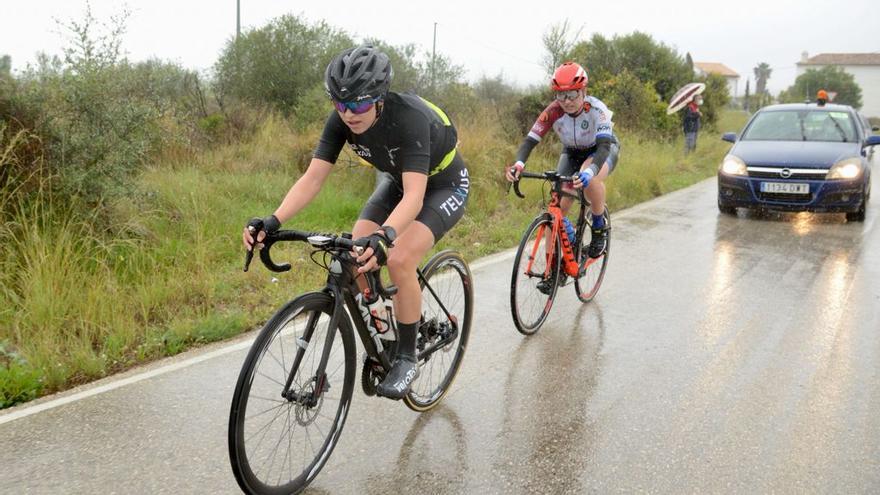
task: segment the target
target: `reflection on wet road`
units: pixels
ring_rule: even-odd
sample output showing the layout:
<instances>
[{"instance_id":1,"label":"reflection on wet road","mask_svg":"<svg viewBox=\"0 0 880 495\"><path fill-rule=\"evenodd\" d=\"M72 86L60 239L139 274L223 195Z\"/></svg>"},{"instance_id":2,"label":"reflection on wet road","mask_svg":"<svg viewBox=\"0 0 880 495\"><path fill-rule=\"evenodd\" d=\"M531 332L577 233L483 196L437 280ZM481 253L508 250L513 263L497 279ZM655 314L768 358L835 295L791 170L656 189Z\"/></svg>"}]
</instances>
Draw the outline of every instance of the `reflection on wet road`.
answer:
<instances>
[{"instance_id":1,"label":"reflection on wet road","mask_svg":"<svg viewBox=\"0 0 880 495\"><path fill-rule=\"evenodd\" d=\"M475 268L477 312L469 350L453 390L436 410L419 416L398 404L355 393L350 416L334 455L307 493L572 493L621 491L676 492L873 492L880 487L880 210L874 202L864 223L846 223L842 215L781 214L724 216L716 213L714 181L707 182L615 215L614 249L604 285L593 304L580 305L570 287L563 288L545 326L534 337L522 337L512 326L507 302L512 256ZM61 493L234 493L238 491L228 467L225 438L228 403L244 351L239 351L39 414L0 424L0 492Z\"/></svg>"}]
</instances>

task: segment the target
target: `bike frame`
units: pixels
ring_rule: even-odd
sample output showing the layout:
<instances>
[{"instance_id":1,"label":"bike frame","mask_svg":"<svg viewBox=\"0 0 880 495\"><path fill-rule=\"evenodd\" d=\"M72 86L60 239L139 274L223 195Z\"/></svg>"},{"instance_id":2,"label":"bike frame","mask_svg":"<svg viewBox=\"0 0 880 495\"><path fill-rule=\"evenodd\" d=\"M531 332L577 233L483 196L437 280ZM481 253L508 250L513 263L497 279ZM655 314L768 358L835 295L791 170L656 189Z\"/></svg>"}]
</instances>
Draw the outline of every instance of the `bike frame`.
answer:
<instances>
[{"instance_id":1,"label":"bike frame","mask_svg":"<svg viewBox=\"0 0 880 495\"><path fill-rule=\"evenodd\" d=\"M279 231L263 240L264 248L259 252L264 265L272 271L280 272L290 270L290 264L277 265L270 259L269 250L274 243L283 240L303 240L331 255L331 261L327 267L329 273L326 284L322 291L332 297L334 304L328 328L333 329L338 328L340 318L347 318L353 325L369 358L373 359L386 370L390 370L392 356L379 351L363 319L351 317L361 313L354 295L360 292L354 273L355 264L348 251L354 247L352 241L344 237L332 237L295 231ZM313 313L309 317L305 333L297 341L297 351L282 392L282 397L311 407L317 404L325 390L326 368L336 336L336 331L328 331L325 339L323 352L315 376L316 381L314 393L301 396L291 389L292 383L313 336L316 320L321 313ZM458 337L458 323L428 283L421 268L416 267L419 281L432 295L441 309L456 326L453 334L419 353L419 361ZM369 286L368 302L373 303L378 297L391 298L397 291L396 287L383 287L378 270L363 274ZM253 252L249 252L245 267L249 264Z\"/></svg>"},{"instance_id":2,"label":"bike frame","mask_svg":"<svg viewBox=\"0 0 880 495\"><path fill-rule=\"evenodd\" d=\"M599 258L588 258L582 268L580 265L582 253L573 253L573 246L583 235L586 228L585 211L590 204L583 194L583 189L579 189L577 195L565 192L562 187L563 182L572 182L574 177L561 176L553 172L546 172L542 174L523 172L521 177L545 179L554 183L549 204L547 206L547 212L554 218L549 232L544 232L548 229L545 225L541 225L537 233L535 242L531 250L526 270L527 275L537 275L532 272L532 265L534 261L542 240L547 243L547 262L543 277L549 276L552 268L550 261L554 258L557 243L554 241L559 237L562 247L562 265L565 273L575 278ZM575 239L569 239L563 223L564 216L560 204L563 194L578 199L580 204ZM516 193L522 197L516 183Z\"/></svg>"}]
</instances>

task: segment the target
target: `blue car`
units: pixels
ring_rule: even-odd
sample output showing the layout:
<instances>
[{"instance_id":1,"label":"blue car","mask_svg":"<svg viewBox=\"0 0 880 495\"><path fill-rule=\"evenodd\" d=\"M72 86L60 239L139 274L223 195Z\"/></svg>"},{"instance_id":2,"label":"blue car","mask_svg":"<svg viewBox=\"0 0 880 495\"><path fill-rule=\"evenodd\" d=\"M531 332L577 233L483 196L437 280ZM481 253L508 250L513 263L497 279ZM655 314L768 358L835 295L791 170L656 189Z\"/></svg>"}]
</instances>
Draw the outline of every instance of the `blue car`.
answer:
<instances>
[{"instance_id":1,"label":"blue car","mask_svg":"<svg viewBox=\"0 0 880 495\"><path fill-rule=\"evenodd\" d=\"M864 119L849 106L829 104L822 106L807 103L772 105L761 109L748 122L739 138L733 133L726 133L722 139L734 144L718 171L718 208L724 214L735 214L737 207L790 211L845 212L849 221L863 221L871 191L870 164L867 154L869 147L880 144L880 136L871 135L871 129L865 129Z\"/></svg>"}]
</instances>

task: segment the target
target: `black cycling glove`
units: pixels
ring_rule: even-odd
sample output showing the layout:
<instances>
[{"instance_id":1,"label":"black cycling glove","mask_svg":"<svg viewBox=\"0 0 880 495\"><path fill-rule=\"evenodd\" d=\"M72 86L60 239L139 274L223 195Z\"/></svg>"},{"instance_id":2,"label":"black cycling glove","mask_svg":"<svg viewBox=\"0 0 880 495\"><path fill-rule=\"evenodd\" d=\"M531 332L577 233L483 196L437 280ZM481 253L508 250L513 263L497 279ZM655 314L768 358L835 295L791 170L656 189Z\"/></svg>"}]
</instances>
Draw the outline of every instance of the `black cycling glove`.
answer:
<instances>
[{"instance_id":1,"label":"black cycling glove","mask_svg":"<svg viewBox=\"0 0 880 495\"><path fill-rule=\"evenodd\" d=\"M253 218L247 223L247 227L252 227L253 229L252 236L253 234L255 241L257 235L260 231L264 231L267 235L275 232L280 229L281 223L274 214L264 218Z\"/></svg>"},{"instance_id":2,"label":"black cycling glove","mask_svg":"<svg viewBox=\"0 0 880 495\"><path fill-rule=\"evenodd\" d=\"M368 247L373 248L373 255L380 266L384 266L387 262L388 256L388 251L393 244L383 231L378 231L368 236L357 239L354 243L356 246L360 246L366 249Z\"/></svg>"}]
</instances>

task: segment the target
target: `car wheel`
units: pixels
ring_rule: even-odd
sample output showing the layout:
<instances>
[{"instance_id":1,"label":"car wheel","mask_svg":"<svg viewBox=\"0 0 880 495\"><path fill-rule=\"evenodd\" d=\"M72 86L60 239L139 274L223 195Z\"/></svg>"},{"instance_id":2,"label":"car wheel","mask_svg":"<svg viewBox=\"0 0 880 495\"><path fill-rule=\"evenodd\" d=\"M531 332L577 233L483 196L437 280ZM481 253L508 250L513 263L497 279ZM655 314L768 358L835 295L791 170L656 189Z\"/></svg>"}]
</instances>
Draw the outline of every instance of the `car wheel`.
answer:
<instances>
[{"instance_id":1,"label":"car wheel","mask_svg":"<svg viewBox=\"0 0 880 495\"><path fill-rule=\"evenodd\" d=\"M718 203L718 207L719 211L723 214L730 215L735 215L736 213L736 207L725 205L719 198Z\"/></svg>"}]
</instances>

